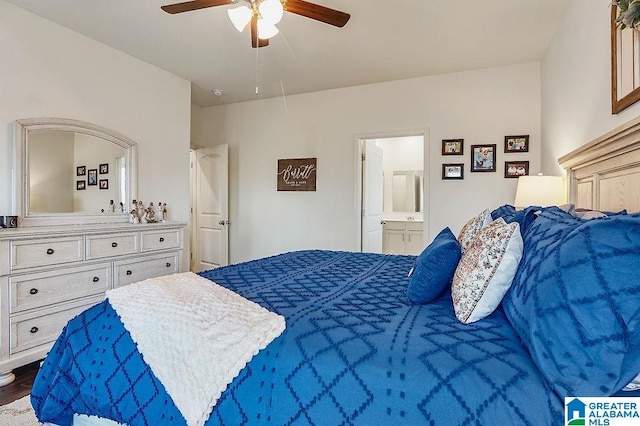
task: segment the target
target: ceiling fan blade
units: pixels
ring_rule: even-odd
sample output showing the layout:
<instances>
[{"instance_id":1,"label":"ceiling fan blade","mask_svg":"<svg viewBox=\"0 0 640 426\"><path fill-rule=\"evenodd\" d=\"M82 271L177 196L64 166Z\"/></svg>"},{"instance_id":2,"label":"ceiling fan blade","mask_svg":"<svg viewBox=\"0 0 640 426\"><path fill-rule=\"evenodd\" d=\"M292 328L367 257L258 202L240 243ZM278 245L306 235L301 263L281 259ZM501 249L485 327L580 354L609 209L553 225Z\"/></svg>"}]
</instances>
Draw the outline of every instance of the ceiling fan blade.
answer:
<instances>
[{"instance_id":1,"label":"ceiling fan blade","mask_svg":"<svg viewBox=\"0 0 640 426\"><path fill-rule=\"evenodd\" d=\"M268 46L270 40L266 39L259 39L258 36L257 23L258 25L258 16L254 14L251 20L251 38L252 48L256 48Z\"/></svg>"},{"instance_id":2,"label":"ceiling fan blade","mask_svg":"<svg viewBox=\"0 0 640 426\"><path fill-rule=\"evenodd\" d=\"M161 9L167 13L174 14L196 10L206 8L217 6L228 5L233 3L233 0L193 0L190 1L162 6L161 5Z\"/></svg>"},{"instance_id":3,"label":"ceiling fan blade","mask_svg":"<svg viewBox=\"0 0 640 426\"><path fill-rule=\"evenodd\" d=\"M302 0L287 0L284 4L284 10L296 14L325 23L339 27L343 27L350 19L350 14L342 12Z\"/></svg>"}]
</instances>

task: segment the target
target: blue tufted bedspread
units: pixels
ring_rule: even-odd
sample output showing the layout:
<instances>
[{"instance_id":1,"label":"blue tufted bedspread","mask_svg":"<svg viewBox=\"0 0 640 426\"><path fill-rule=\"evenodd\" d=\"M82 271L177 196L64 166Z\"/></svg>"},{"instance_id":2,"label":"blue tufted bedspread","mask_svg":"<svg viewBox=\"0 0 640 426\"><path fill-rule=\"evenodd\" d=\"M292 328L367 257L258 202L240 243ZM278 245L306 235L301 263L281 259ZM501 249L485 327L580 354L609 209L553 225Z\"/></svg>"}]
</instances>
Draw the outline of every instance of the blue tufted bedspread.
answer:
<instances>
[{"instance_id":1,"label":"blue tufted bedspread","mask_svg":"<svg viewBox=\"0 0 640 426\"><path fill-rule=\"evenodd\" d=\"M500 310L480 322L465 326L455 319L449 292L429 305L408 305L405 301L407 274L415 257L324 251L300 251L207 271L200 274L286 317L287 330L248 364L225 391L206 425L270 424L275 425L383 425L416 424L539 425L562 424L564 404L544 384L528 354ZM32 402L39 420L69 425L73 413L92 414L133 425L182 425L184 419L144 361L107 300L74 318L59 337L36 379L32 393Z\"/></svg>"}]
</instances>

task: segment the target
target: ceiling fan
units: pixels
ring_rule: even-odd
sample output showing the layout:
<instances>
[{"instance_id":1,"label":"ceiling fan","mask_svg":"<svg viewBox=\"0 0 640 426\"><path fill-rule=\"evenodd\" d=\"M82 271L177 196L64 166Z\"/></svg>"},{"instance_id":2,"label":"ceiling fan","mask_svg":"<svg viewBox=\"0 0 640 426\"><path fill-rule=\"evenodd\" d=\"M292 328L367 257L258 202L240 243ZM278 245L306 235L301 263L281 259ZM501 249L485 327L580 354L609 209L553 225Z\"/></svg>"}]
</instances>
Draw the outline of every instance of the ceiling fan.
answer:
<instances>
[{"instance_id":1,"label":"ceiling fan","mask_svg":"<svg viewBox=\"0 0 640 426\"><path fill-rule=\"evenodd\" d=\"M282 12L286 11L338 27L343 27L350 18L349 14L302 0L243 0L249 5L228 10L229 17L238 30L242 31L246 25L250 23L252 48L268 46L270 38L279 32L275 26L282 16ZM240 0L194 0L162 6L161 9L170 14L176 14L206 8L233 4L237 4Z\"/></svg>"}]
</instances>

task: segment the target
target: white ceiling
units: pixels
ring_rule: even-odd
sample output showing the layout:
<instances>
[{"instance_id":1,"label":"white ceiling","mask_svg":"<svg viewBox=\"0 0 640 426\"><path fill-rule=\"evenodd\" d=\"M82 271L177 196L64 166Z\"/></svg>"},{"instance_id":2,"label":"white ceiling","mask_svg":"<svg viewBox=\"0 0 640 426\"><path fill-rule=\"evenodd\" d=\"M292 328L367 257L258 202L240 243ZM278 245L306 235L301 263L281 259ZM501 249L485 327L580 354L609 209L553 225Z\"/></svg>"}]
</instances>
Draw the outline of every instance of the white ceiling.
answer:
<instances>
[{"instance_id":1,"label":"white ceiling","mask_svg":"<svg viewBox=\"0 0 640 426\"><path fill-rule=\"evenodd\" d=\"M163 12L159 6L175 2L170 0L5 0L11 3L186 79L192 81L192 102L197 105L208 106L357 85L541 60L556 30L568 0L318 0L314 3L351 14L351 19L344 28L338 28L286 12L279 26L280 33L272 39L268 48L251 49L248 30L240 34L230 22L226 10L235 6L221 6L173 15ZM224 96L216 97L210 92L215 88L222 89Z\"/></svg>"}]
</instances>

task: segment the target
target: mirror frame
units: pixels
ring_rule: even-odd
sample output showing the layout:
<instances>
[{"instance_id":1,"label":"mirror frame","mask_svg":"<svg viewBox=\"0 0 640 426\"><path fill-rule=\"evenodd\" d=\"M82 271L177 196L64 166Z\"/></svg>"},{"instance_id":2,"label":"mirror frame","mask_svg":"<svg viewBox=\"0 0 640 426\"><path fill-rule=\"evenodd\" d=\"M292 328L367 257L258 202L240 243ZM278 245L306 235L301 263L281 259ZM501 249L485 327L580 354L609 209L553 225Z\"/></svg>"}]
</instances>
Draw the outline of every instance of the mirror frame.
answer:
<instances>
[{"instance_id":1,"label":"mirror frame","mask_svg":"<svg viewBox=\"0 0 640 426\"><path fill-rule=\"evenodd\" d=\"M31 118L16 120L14 124L14 167L16 171L15 175L14 196L14 209L18 217L20 227L112 223L129 222L129 216L126 212L118 214L90 213L47 213L29 214L28 137L28 133L33 130L73 132L93 136L115 144L124 148L127 169L126 184L127 198L125 206L130 205L132 200L137 198L137 143L123 135L98 125L78 120L58 118Z\"/></svg>"}]
</instances>

